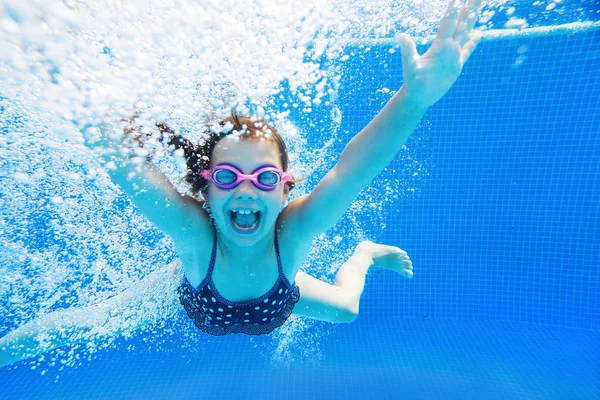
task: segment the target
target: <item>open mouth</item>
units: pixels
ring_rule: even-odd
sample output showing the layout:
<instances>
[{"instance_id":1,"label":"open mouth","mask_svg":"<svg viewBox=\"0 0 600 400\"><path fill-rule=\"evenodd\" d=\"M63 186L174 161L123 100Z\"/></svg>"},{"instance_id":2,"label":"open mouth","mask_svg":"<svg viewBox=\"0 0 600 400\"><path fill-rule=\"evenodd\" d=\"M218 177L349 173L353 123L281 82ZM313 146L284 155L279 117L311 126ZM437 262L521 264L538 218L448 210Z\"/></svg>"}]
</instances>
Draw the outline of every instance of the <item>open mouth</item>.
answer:
<instances>
[{"instance_id":1,"label":"open mouth","mask_svg":"<svg viewBox=\"0 0 600 400\"><path fill-rule=\"evenodd\" d=\"M229 210L230 221L234 230L239 233L248 234L255 232L257 230L260 223L261 215L260 211L243 210Z\"/></svg>"}]
</instances>

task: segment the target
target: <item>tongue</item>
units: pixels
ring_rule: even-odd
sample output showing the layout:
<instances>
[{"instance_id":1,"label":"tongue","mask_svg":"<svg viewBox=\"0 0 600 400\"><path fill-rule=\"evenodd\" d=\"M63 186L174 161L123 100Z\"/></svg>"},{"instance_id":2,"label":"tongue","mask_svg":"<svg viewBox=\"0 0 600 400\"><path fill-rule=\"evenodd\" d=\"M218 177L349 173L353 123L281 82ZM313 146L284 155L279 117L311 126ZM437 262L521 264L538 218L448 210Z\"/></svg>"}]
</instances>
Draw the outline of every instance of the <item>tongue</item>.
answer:
<instances>
[{"instance_id":1,"label":"tongue","mask_svg":"<svg viewBox=\"0 0 600 400\"><path fill-rule=\"evenodd\" d=\"M242 227L249 227L253 225L257 220L257 214L253 212L251 212L248 214L242 214L235 212L234 211L233 215L233 219L236 224Z\"/></svg>"}]
</instances>

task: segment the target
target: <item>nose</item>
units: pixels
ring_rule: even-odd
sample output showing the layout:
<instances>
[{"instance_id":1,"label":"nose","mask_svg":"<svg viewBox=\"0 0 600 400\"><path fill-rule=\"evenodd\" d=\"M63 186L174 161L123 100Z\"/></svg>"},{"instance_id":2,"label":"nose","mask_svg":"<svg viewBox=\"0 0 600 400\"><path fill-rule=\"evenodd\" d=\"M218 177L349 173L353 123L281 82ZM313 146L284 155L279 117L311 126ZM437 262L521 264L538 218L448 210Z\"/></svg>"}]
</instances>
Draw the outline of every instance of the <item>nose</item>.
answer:
<instances>
[{"instance_id":1,"label":"nose","mask_svg":"<svg viewBox=\"0 0 600 400\"><path fill-rule=\"evenodd\" d=\"M252 182L247 180L241 182L235 189L235 199L243 199L252 200L257 198L257 192L258 188L256 188Z\"/></svg>"}]
</instances>

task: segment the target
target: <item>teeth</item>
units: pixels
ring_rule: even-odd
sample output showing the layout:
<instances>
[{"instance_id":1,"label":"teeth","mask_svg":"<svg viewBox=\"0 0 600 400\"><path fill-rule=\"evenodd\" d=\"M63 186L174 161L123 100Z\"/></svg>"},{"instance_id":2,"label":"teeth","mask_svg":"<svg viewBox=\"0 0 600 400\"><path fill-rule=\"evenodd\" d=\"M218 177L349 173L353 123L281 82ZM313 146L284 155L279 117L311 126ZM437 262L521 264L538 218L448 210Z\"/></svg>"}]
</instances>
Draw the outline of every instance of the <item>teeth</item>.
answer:
<instances>
[{"instance_id":1,"label":"teeth","mask_svg":"<svg viewBox=\"0 0 600 400\"><path fill-rule=\"evenodd\" d=\"M232 212L236 212L240 214L250 214L250 212L252 212L256 213L258 211L252 211L248 209L233 209Z\"/></svg>"}]
</instances>

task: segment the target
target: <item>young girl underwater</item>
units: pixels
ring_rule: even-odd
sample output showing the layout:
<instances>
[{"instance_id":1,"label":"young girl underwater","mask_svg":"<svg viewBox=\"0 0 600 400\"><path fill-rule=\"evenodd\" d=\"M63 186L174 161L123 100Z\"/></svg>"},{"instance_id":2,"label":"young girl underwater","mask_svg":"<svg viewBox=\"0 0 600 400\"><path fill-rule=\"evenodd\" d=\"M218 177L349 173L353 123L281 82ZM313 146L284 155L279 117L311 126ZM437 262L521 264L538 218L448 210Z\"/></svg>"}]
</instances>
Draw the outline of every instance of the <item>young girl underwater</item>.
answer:
<instances>
[{"instance_id":1,"label":"young girl underwater","mask_svg":"<svg viewBox=\"0 0 600 400\"><path fill-rule=\"evenodd\" d=\"M88 128L84 133L87 146L93 149L111 149L99 153L112 179L150 221L172 239L183 268L183 279L177 290L179 301L199 329L213 335L240 333L251 335L267 334L285 323L291 313L330 322L351 322L356 318L367 272L372 266L393 270L410 279L413 275L412 263L406 253L398 248L365 241L357 246L353 255L337 272L334 285L319 280L301 271L300 267L311 248L313 239L337 223L358 193L392 161L416 126L428 107L438 101L452 86L479 41L480 33L472 30L477 19L481 0L473 0L466 4L453 0L442 21L436 38L427 52L420 56L411 37L404 34L397 36L402 55L403 85L377 116L348 143L335 166L327 173L310 194L295 199L281 210L296 181L288 173L288 156L284 142L273 126L264 121L234 115L221 121L203 144L194 145L162 124L156 125L165 141L184 152L188 169L186 178L195 194L200 192L205 201L179 194L151 160L143 144L145 136L130 128L126 136L143 147L129 148L102 130ZM14 330L0 340L0 367L71 342L65 332L79 329L84 330L104 322L91 319L84 309L68 309L41 317ZM159 278L149 275L138 286L109 299L114 304L136 301L135 295L156 284ZM169 267L169 279L175 280L181 276L175 267ZM50 345L40 346L40 334L51 337Z\"/></svg>"}]
</instances>

